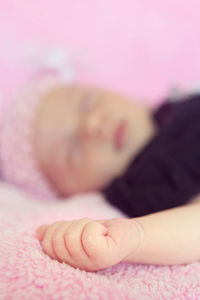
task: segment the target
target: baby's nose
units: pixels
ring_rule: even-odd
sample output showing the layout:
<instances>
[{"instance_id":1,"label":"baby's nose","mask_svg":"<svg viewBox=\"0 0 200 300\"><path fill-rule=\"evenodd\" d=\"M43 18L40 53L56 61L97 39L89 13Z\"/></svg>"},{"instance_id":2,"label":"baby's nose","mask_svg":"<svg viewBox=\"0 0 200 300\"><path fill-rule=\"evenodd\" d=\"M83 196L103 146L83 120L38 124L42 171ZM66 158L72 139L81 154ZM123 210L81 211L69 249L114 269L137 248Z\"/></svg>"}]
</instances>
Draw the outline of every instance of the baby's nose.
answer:
<instances>
[{"instance_id":1,"label":"baby's nose","mask_svg":"<svg viewBox=\"0 0 200 300\"><path fill-rule=\"evenodd\" d=\"M84 121L81 125L81 136L85 139L94 141L103 142L109 139L109 133L110 129L108 123L108 118L107 120L106 116L102 116L98 114L90 114L90 115L86 117Z\"/></svg>"}]
</instances>

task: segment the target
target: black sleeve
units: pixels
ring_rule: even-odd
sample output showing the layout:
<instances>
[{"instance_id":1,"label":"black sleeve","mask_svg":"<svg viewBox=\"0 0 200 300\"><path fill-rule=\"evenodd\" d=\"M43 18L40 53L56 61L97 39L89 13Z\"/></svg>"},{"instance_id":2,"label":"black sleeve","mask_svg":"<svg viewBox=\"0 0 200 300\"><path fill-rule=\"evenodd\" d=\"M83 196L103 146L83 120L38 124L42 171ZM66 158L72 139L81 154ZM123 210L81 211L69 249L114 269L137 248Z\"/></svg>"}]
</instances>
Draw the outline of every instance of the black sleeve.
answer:
<instances>
[{"instance_id":1,"label":"black sleeve","mask_svg":"<svg viewBox=\"0 0 200 300\"><path fill-rule=\"evenodd\" d=\"M123 175L114 179L102 192L110 203L119 208L130 217L136 217L167 209L182 205L188 202L194 196L200 193L200 95L196 95L184 100L183 102L175 103L165 103L154 115L155 119L161 126L158 133L131 162L129 166Z\"/></svg>"}]
</instances>

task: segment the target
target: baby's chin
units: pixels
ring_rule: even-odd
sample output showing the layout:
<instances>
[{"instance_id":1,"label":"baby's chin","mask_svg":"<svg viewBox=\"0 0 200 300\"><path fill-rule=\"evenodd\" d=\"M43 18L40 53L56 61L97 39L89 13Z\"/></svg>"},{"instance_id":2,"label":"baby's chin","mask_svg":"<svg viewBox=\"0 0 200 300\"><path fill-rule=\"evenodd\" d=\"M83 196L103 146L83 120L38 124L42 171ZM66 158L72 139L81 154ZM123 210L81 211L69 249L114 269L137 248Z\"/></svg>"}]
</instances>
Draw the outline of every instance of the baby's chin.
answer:
<instances>
[{"instance_id":1,"label":"baby's chin","mask_svg":"<svg viewBox=\"0 0 200 300\"><path fill-rule=\"evenodd\" d=\"M81 194L90 193L98 193L102 191L105 187L109 185L116 176L112 176L107 180L103 182L99 182L97 177L95 183L93 180L93 182L88 180L88 181L83 182L82 177L80 178L82 179L75 178L68 181L63 182L63 181L58 179L58 177L54 178L54 182L53 183L58 191L59 194L61 198L67 198L76 196Z\"/></svg>"}]
</instances>

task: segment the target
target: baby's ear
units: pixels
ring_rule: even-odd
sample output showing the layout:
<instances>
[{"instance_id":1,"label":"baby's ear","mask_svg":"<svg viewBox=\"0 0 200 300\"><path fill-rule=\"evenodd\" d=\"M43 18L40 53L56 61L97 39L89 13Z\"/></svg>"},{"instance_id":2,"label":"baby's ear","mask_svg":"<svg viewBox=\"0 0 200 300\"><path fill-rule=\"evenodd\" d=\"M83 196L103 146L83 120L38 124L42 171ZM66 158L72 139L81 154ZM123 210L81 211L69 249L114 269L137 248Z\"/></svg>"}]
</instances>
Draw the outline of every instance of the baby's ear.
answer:
<instances>
[{"instance_id":1,"label":"baby's ear","mask_svg":"<svg viewBox=\"0 0 200 300\"><path fill-rule=\"evenodd\" d=\"M43 238L47 228L48 228L48 225L41 225L41 226L37 228L36 233L36 237L40 240L38 241L42 241Z\"/></svg>"}]
</instances>

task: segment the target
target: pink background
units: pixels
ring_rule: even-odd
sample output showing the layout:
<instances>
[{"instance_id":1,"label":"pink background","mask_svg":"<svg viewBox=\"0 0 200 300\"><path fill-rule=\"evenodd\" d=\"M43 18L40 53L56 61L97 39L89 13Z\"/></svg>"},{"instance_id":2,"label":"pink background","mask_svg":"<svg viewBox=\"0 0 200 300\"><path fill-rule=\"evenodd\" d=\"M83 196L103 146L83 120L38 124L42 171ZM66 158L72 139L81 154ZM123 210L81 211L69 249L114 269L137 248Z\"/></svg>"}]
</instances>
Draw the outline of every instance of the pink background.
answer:
<instances>
[{"instance_id":1,"label":"pink background","mask_svg":"<svg viewBox=\"0 0 200 300\"><path fill-rule=\"evenodd\" d=\"M156 101L166 94L170 86L177 84L187 88L197 86L200 82L200 20L199 16L200 6L199 0L169 0L165 1L157 0L148 1L144 0L135 1L131 0L61 0L54 1L48 0L0 0L0 47L1 51L0 64L0 89L5 91L22 81L25 76L25 72L19 58L25 49L32 45L49 48L56 46L67 49L79 56L87 65L79 72L79 78L82 82L93 83L115 89L137 97L146 98L150 101Z\"/></svg>"},{"instance_id":2,"label":"pink background","mask_svg":"<svg viewBox=\"0 0 200 300\"><path fill-rule=\"evenodd\" d=\"M0 0L0 95L6 93L15 93L16 88L25 80L27 71L22 59L24 53L29 47L38 46L46 48L61 47L79 56L85 62L85 66L80 69L79 80L83 82L98 84L121 91L137 97L146 98L155 103L164 96L172 85L177 84L187 88L200 84L200 0L39 0ZM7 189L5 185L0 187L1 195L1 208L0 220L1 224L0 237L1 268L0 279L0 298L9 299L48 299L53 295L60 299L76 299L80 292L80 298L89 295L101 299L111 299L119 296L119 299L155 299L200 299L200 266L199 262L187 265L177 266L168 266L136 265L132 266L122 264L95 274L87 274L61 264L50 262L49 257L44 256L33 234L36 227L63 219L87 215L97 219L111 217L111 212L104 202L100 202L93 196L65 202L46 207L41 202L37 204L35 199L29 201L24 195L17 195L11 188Z\"/></svg>"}]
</instances>

